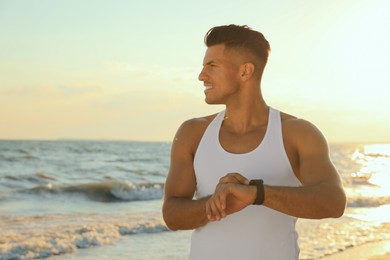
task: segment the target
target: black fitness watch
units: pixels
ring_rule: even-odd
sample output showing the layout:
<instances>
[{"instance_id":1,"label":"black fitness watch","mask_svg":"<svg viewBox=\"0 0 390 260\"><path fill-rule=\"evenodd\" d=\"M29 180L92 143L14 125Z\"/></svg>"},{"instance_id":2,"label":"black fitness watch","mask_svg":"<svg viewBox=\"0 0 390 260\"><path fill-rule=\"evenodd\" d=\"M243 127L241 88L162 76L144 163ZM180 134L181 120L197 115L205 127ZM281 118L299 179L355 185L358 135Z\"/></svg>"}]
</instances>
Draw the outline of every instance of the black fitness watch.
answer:
<instances>
[{"instance_id":1,"label":"black fitness watch","mask_svg":"<svg viewBox=\"0 0 390 260\"><path fill-rule=\"evenodd\" d=\"M257 193L256 198L253 204L254 205L262 205L264 201L264 189L263 180L261 179L252 179L254 180L250 180L249 185L252 185L257 187Z\"/></svg>"}]
</instances>

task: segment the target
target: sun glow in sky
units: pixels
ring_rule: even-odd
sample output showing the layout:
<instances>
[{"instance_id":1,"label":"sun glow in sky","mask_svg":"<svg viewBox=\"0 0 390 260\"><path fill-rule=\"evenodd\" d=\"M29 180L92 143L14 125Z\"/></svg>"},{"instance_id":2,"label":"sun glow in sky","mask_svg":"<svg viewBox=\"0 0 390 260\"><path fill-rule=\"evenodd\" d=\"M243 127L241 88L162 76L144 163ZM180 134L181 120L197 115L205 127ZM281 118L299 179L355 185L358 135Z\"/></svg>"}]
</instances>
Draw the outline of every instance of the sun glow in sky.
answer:
<instances>
[{"instance_id":1,"label":"sun glow in sky","mask_svg":"<svg viewBox=\"0 0 390 260\"><path fill-rule=\"evenodd\" d=\"M271 45L272 50L263 80L263 92L268 105L313 122L322 130L329 141L390 142L390 81L388 75L390 68L390 1L382 0L363 1L353 0L331 1L327 0L225 1L181 1L177 0L153 1L43 0L39 1L17 0L0 0L0 139L54 139L61 138L141 140L171 140L178 126L186 119L216 112L224 108L220 106L209 106L204 103L202 83L197 80L204 54L203 36L212 26L232 23L245 24L264 33Z\"/></svg>"}]
</instances>

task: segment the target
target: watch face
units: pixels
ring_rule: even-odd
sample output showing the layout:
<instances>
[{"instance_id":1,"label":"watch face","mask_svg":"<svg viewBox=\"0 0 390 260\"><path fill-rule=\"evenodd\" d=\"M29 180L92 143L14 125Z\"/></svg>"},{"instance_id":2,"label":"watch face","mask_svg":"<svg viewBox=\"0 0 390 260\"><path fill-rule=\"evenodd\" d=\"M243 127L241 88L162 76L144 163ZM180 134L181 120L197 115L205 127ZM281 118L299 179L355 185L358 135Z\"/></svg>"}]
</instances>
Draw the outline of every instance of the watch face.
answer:
<instances>
[{"instance_id":1,"label":"watch face","mask_svg":"<svg viewBox=\"0 0 390 260\"><path fill-rule=\"evenodd\" d=\"M263 180L259 179L260 180L250 180L249 185L256 185L257 182L261 183L262 184L263 184Z\"/></svg>"}]
</instances>

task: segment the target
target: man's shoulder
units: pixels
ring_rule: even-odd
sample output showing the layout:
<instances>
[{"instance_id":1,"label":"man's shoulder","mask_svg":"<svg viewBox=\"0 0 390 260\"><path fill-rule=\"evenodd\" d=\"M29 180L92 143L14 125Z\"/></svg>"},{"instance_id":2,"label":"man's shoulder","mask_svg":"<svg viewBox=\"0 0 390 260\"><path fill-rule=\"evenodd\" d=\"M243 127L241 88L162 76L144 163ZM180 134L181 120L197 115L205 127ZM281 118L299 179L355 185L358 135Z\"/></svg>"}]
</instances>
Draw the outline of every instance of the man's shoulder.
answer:
<instances>
[{"instance_id":1,"label":"man's shoulder","mask_svg":"<svg viewBox=\"0 0 390 260\"><path fill-rule=\"evenodd\" d=\"M187 150L194 154L199 144L202 137L208 126L213 120L217 114L202 117L194 118L184 121L179 128L175 136L173 144L178 147L181 147L182 151L186 151Z\"/></svg>"},{"instance_id":2,"label":"man's shoulder","mask_svg":"<svg viewBox=\"0 0 390 260\"><path fill-rule=\"evenodd\" d=\"M181 124L180 129L181 130L186 132L190 132L197 131L207 128L208 126L213 120L216 116L218 114L215 114L211 115L201 117L193 118L192 118L185 121Z\"/></svg>"},{"instance_id":3,"label":"man's shoulder","mask_svg":"<svg viewBox=\"0 0 390 260\"><path fill-rule=\"evenodd\" d=\"M304 132L309 131L314 131L316 132L320 130L316 127L316 125L309 121L283 112L281 112L282 127L288 132L301 133L302 131Z\"/></svg>"},{"instance_id":4,"label":"man's shoulder","mask_svg":"<svg viewBox=\"0 0 390 260\"><path fill-rule=\"evenodd\" d=\"M290 115L291 114L281 113L282 126L283 136L284 141L287 146L292 146L296 148L300 147L305 150L311 148L309 147L327 146L327 142L324 135L318 127L313 123L307 120Z\"/></svg>"}]
</instances>

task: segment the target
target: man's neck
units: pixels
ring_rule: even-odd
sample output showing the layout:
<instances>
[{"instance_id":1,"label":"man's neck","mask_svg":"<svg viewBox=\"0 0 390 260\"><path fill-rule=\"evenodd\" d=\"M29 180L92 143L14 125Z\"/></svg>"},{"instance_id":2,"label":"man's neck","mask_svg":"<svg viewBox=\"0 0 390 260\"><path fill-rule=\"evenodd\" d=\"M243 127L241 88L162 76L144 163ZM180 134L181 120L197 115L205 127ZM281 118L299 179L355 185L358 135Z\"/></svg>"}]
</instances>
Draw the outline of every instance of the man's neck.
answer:
<instances>
[{"instance_id":1,"label":"man's neck","mask_svg":"<svg viewBox=\"0 0 390 260\"><path fill-rule=\"evenodd\" d=\"M242 102L238 101L232 104L227 104L226 107L225 119L224 122L223 127L229 128L229 130L237 133L238 134L243 134L261 126L266 125L268 121L269 108L260 94L255 96L244 100Z\"/></svg>"}]
</instances>

